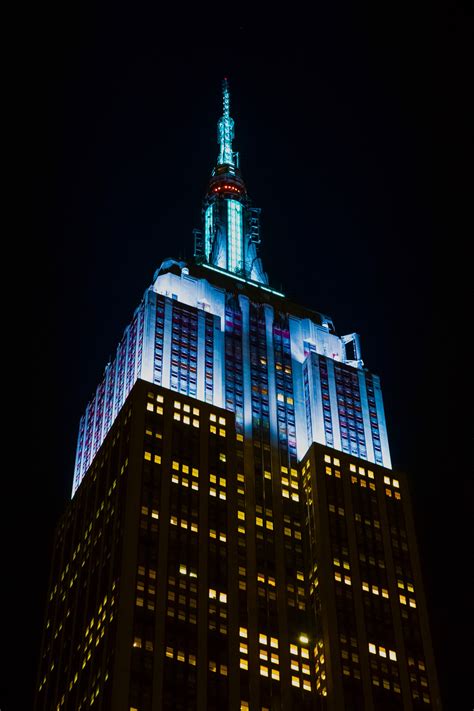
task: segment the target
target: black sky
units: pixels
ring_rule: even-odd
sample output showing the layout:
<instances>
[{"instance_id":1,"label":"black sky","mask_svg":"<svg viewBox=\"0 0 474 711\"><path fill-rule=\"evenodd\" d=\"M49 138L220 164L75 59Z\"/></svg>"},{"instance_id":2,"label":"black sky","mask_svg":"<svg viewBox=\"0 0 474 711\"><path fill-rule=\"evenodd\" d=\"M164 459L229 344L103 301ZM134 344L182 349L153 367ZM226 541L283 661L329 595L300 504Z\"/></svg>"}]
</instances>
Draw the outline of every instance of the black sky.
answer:
<instances>
[{"instance_id":1,"label":"black sky","mask_svg":"<svg viewBox=\"0 0 474 711\"><path fill-rule=\"evenodd\" d=\"M440 678L447 710L469 700L468 658L460 654L469 607L461 573L468 555L458 540L469 535L465 505L472 468L461 453L459 352L468 364L459 313L463 301L457 288L462 277L462 225L455 228L445 198L447 189L454 205L463 200L457 189L470 107L467 76L470 11L452 6L443 18L423 9L371 8L357 3L316 3L311 14L287 8L285 14L233 8L189 13L185 6L164 8L43 7L28 66L34 76L26 125L35 145L27 163L33 186L30 266L21 278L21 314L32 335L25 346L27 379L33 377L38 416L33 428L33 454L21 475L17 496L29 490L24 529L32 557L27 571L16 569L15 602L24 621L14 629L0 709L30 709L47 583L52 533L70 492L78 422L108 360L163 257L192 258L192 228L199 226L201 202L217 154L216 123L221 111L220 81L228 75L242 171L251 197L262 209L263 261L272 285L304 304L333 316L338 334L360 332L365 364L381 377L394 467L406 470L411 485Z\"/></svg>"}]
</instances>

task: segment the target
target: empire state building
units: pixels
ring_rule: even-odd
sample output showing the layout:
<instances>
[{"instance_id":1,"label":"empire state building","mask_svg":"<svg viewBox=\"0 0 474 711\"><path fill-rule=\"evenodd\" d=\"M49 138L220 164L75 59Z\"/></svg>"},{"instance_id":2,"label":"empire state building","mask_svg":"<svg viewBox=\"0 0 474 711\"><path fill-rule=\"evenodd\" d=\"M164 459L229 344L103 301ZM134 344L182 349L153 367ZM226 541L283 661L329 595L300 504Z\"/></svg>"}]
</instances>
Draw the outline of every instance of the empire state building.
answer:
<instances>
[{"instance_id":1,"label":"empire state building","mask_svg":"<svg viewBox=\"0 0 474 711\"><path fill-rule=\"evenodd\" d=\"M338 335L331 317L296 303L272 287L259 256L261 211L251 203L233 144L235 140L228 82L223 80L223 113L218 122L218 156L203 203L201 228L194 231L194 262L164 258L139 304L80 421L71 499L56 529L37 686L36 709L86 709L128 711L249 709L255 711L302 709L356 711L441 708L407 482L403 473L392 470L380 379L365 366L357 333Z\"/></svg>"}]
</instances>

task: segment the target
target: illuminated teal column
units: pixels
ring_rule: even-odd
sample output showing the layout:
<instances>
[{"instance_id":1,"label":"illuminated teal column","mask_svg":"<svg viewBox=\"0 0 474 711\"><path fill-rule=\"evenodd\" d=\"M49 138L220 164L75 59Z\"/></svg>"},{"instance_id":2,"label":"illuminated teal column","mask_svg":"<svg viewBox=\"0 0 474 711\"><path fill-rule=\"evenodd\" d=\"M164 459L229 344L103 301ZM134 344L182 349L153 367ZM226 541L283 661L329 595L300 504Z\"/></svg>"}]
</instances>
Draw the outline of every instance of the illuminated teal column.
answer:
<instances>
[{"instance_id":1,"label":"illuminated teal column","mask_svg":"<svg viewBox=\"0 0 474 711\"><path fill-rule=\"evenodd\" d=\"M227 202L228 214L227 225L228 223L227 256L227 267L229 271L236 272L242 270L243 264L243 240L242 236L243 228L243 206L239 201L230 199Z\"/></svg>"}]
</instances>

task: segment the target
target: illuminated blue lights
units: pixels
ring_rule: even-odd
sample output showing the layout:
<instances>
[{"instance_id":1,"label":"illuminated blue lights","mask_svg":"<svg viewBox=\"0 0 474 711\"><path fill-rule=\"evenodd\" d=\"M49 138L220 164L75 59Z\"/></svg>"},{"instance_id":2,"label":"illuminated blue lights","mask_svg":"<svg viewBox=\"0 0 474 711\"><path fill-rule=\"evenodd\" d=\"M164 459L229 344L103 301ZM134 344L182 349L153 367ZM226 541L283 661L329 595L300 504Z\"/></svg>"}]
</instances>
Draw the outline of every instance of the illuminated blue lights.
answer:
<instances>
[{"instance_id":1,"label":"illuminated blue lights","mask_svg":"<svg viewBox=\"0 0 474 711\"><path fill-rule=\"evenodd\" d=\"M210 259L214 234L213 205L209 205L205 212L205 253L206 259Z\"/></svg>"},{"instance_id":2,"label":"illuminated blue lights","mask_svg":"<svg viewBox=\"0 0 474 711\"><path fill-rule=\"evenodd\" d=\"M218 141L220 148L218 160L218 165L225 164L234 165L234 158L232 148L232 140L234 137L234 122L229 113L230 99L228 84L227 79L224 79L223 84L223 115L218 123Z\"/></svg>"},{"instance_id":3,"label":"illuminated blue lights","mask_svg":"<svg viewBox=\"0 0 474 711\"><path fill-rule=\"evenodd\" d=\"M242 203L232 199L227 201L228 215L228 253L227 258L228 270L234 272L238 272L242 271L243 263L242 214Z\"/></svg>"}]
</instances>

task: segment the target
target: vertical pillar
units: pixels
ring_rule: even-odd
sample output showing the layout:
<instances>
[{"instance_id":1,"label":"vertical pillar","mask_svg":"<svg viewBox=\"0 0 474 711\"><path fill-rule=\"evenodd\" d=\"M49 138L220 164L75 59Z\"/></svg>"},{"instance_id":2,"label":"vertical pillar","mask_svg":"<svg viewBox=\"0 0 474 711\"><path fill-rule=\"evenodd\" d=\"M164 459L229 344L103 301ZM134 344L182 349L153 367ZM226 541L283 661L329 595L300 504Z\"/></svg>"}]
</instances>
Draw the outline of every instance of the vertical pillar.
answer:
<instances>
[{"instance_id":1,"label":"vertical pillar","mask_svg":"<svg viewBox=\"0 0 474 711\"><path fill-rule=\"evenodd\" d=\"M334 361L326 357L328 374L328 379L330 398L331 413L333 432L334 448L342 452L342 444L340 432L337 395L336 388L334 366Z\"/></svg>"},{"instance_id":2,"label":"vertical pillar","mask_svg":"<svg viewBox=\"0 0 474 711\"><path fill-rule=\"evenodd\" d=\"M367 394L365 371L358 370L359 390L364 430L364 434L366 445L367 457L368 461L375 463L375 458L373 445L372 432L370 421L370 417Z\"/></svg>"},{"instance_id":3,"label":"vertical pillar","mask_svg":"<svg viewBox=\"0 0 474 711\"><path fill-rule=\"evenodd\" d=\"M144 314L144 321L141 371L137 373L137 377L141 378L149 382L153 383L154 377L155 333L156 335L156 315L157 297L155 292L151 288L145 293Z\"/></svg>"},{"instance_id":4,"label":"vertical pillar","mask_svg":"<svg viewBox=\"0 0 474 711\"><path fill-rule=\"evenodd\" d=\"M390 469L392 468L388 440L385 417L382 394L380 384L380 379L378 375L373 375L374 393L377 415L381 445L383 466Z\"/></svg>"},{"instance_id":5,"label":"vertical pillar","mask_svg":"<svg viewBox=\"0 0 474 711\"><path fill-rule=\"evenodd\" d=\"M171 357L172 357L171 347L172 339L172 301L169 297L165 297L164 312L163 352L162 369L162 386L166 388L170 388Z\"/></svg>"},{"instance_id":6,"label":"vertical pillar","mask_svg":"<svg viewBox=\"0 0 474 711\"><path fill-rule=\"evenodd\" d=\"M198 308L197 313L198 320L197 327L197 398L205 403L205 321L205 311Z\"/></svg>"}]
</instances>

